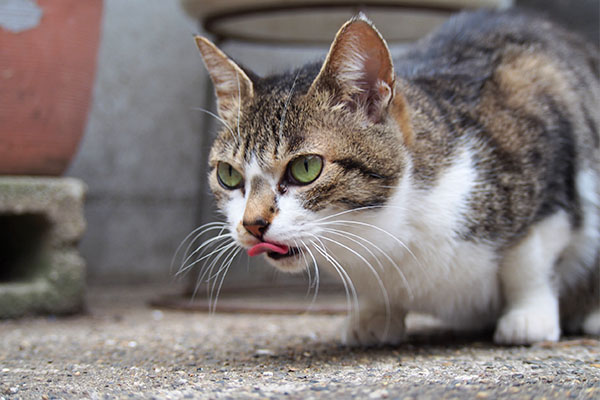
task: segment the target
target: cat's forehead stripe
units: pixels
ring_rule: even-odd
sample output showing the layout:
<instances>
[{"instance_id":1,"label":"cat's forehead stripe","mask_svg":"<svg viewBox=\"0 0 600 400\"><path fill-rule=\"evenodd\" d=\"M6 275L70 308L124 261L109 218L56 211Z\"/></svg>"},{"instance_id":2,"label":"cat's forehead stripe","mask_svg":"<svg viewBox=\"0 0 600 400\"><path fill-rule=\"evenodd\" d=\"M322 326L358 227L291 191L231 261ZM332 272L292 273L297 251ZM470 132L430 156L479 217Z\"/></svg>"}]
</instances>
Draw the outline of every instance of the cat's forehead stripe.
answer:
<instances>
[{"instance_id":1,"label":"cat's forehead stripe","mask_svg":"<svg viewBox=\"0 0 600 400\"><path fill-rule=\"evenodd\" d=\"M261 185L266 184L272 187L275 187L279 179L278 173L272 173L272 166L265 163L261 163L256 155L253 154L249 163L245 164L244 172L246 180L249 185L259 184Z\"/></svg>"},{"instance_id":2,"label":"cat's forehead stripe","mask_svg":"<svg viewBox=\"0 0 600 400\"><path fill-rule=\"evenodd\" d=\"M243 158L245 162L250 163L253 156L257 156L260 162L275 159L281 159L287 153L292 153L298 150L305 141L305 134L303 118L302 110L294 104L274 101L270 107L261 102L251 106L246 111L240 129L242 137L242 145L234 148L234 156ZM282 108L287 106L288 110L284 114Z\"/></svg>"}]
</instances>

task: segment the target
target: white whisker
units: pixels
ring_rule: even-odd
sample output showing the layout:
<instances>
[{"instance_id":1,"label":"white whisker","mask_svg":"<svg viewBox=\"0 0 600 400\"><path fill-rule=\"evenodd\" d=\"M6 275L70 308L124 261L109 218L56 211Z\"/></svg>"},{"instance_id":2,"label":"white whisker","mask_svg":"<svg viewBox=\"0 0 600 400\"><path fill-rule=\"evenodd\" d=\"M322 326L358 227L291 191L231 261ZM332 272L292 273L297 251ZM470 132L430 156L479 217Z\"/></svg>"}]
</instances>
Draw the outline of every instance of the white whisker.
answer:
<instances>
[{"instance_id":1,"label":"white whisker","mask_svg":"<svg viewBox=\"0 0 600 400\"><path fill-rule=\"evenodd\" d=\"M222 247L220 247L207 254L203 255L204 250L199 254L198 259L187 265L183 264L177 274L178 275L190 269L199 263L215 254L220 251L221 251ZM232 235L227 233L226 235L218 236L209 240L209 241L204 242L202 246L210 244L212 245L205 247L205 250L218 242L218 240L232 239ZM235 244L232 240L228 244ZM223 243L221 245L225 247L226 243ZM201 249L200 246L195 252ZM194 255L192 254L190 257Z\"/></svg>"},{"instance_id":2,"label":"white whisker","mask_svg":"<svg viewBox=\"0 0 600 400\"><path fill-rule=\"evenodd\" d=\"M228 250L237 245L234 241L224 244L219 247L219 251L214 258L210 263L211 264L206 265L210 259L206 259L203 265L198 274L197 282L192 296L192 300L194 299L200 286L201 286L206 275L210 276L214 267L221 257L226 254ZM208 285L207 287L207 296L208 294Z\"/></svg>"},{"instance_id":3,"label":"white whisker","mask_svg":"<svg viewBox=\"0 0 600 400\"><path fill-rule=\"evenodd\" d=\"M278 135L281 137L282 136L283 128L285 121L286 116L288 107L291 100L296 83L298 77L300 73L299 69L298 72L295 77L287 97L282 114Z\"/></svg>"},{"instance_id":4,"label":"white whisker","mask_svg":"<svg viewBox=\"0 0 600 400\"><path fill-rule=\"evenodd\" d=\"M311 310L315 303L318 293L319 277L318 270L316 266L316 261L307 246L302 240L299 246L297 241L294 241L302 256L304 260L306 266L306 270L309 280L306 296L310 294L310 290L314 288L314 292L310 303L306 310ZM306 252L309 252L310 256L311 256L315 266L315 277L313 282L312 275L310 269L311 264L306 256Z\"/></svg>"},{"instance_id":5,"label":"white whisker","mask_svg":"<svg viewBox=\"0 0 600 400\"><path fill-rule=\"evenodd\" d=\"M311 303L309 307L310 310L316 301L318 295L320 282L320 276L318 266L315 258L312 252L309 247L305 244L305 242L301 240L302 245L304 248L309 254L312 260L314 269L315 271L315 281L313 297ZM309 265L307 268L310 269Z\"/></svg>"},{"instance_id":6,"label":"white whisker","mask_svg":"<svg viewBox=\"0 0 600 400\"><path fill-rule=\"evenodd\" d=\"M239 140L239 142L236 138L236 144L240 145L242 141L242 139L240 129L240 124L241 104L241 92L239 76L239 75L236 69L237 88L238 90L238 100L237 121L237 132Z\"/></svg>"},{"instance_id":7,"label":"white whisker","mask_svg":"<svg viewBox=\"0 0 600 400\"><path fill-rule=\"evenodd\" d=\"M225 229L226 224L222 222L211 222L203 225L195 229L186 236L181 242L176 249L171 261L170 267L170 271L172 272L176 259L182 248L186 243L192 236L196 235L188 244L184 253L183 254L183 259L187 258L189 250L195 241L199 239L203 235L208 232L216 229L221 228ZM182 261L182 265L184 264Z\"/></svg>"},{"instance_id":8,"label":"white whisker","mask_svg":"<svg viewBox=\"0 0 600 400\"><path fill-rule=\"evenodd\" d=\"M194 252L196 254L198 250L202 248L202 249L197 255L197 257L201 257L205 252L216 244L217 243L211 239L217 238L221 239L228 238L232 238L233 240L233 236L230 232L225 234L223 233L226 228L227 227L223 227L217 234L217 235L210 239L208 239L200 245L198 247ZM187 253L188 249L186 249Z\"/></svg>"},{"instance_id":9,"label":"white whisker","mask_svg":"<svg viewBox=\"0 0 600 400\"><path fill-rule=\"evenodd\" d=\"M324 221L329 220L336 217L350 213L368 210L387 208L391 208L406 211L407 209L403 207L398 206L386 205L375 205L371 206L367 206L359 207L343 211L323 217L312 222L317 223Z\"/></svg>"},{"instance_id":10,"label":"white whisker","mask_svg":"<svg viewBox=\"0 0 600 400\"><path fill-rule=\"evenodd\" d=\"M352 309L354 309L357 317L355 322L358 323L360 311L357 292L355 287L350 277L338 261L334 257L329 254L325 245L318 236L314 236L316 241L320 242L319 246L315 241L311 241L311 243L314 247L334 268L340 277L342 281L346 294L348 309L348 316L350 316Z\"/></svg>"},{"instance_id":11,"label":"white whisker","mask_svg":"<svg viewBox=\"0 0 600 400\"><path fill-rule=\"evenodd\" d=\"M183 255L183 260L181 264L184 265L199 251L214 242L214 240L226 237L232 237L231 233L222 234L226 227L217 227L208 228L204 231L197 235L195 237L188 245ZM217 235L207 239L199 245L198 245L194 251L190 252L190 250L193 246L196 241L203 235L211 231L216 229L220 229Z\"/></svg>"},{"instance_id":12,"label":"white whisker","mask_svg":"<svg viewBox=\"0 0 600 400\"><path fill-rule=\"evenodd\" d=\"M359 221L347 220L337 220L335 221L321 222L320 225L333 225L338 224L347 226L352 224L371 228L383 233L394 240L397 243L410 255L419 266L422 270L426 270L408 246L395 236L383 229L375 225Z\"/></svg>"},{"instance_id":13,"label":"white whisker","mask_svg":"<svg viewBox=\"0 0 600 400\"><path fill-rule=\"evenodd\" d=\"M395 262L393 258L391 257L382 249L369 240L353 233L341 230L330 228L325 228L324 231L344 237L356 243L362 247L370 253L378 262L381 268L383 269L383 267L375 255L364 244L360 243L357 239L361 240L374 248L378 251L385 257L398 273L403 282L409 296L409 300L413 300L414 296L409 284L406 278L399 265Z\"/></svg>"},{"instance_id":14,"label":"white whisker","mask_svg":"<svg viewBox=\"0 0 600 400\"><path fill-rule=\"evenodd\" d=\"M234 250L230 256L224 261L220 269L215 275L213 286L211 292L209 303L209 310L212 302L212 309L211 313L213 314L215 313L219 295L226 275L231 265L236 257L243 248L238 247L238 248ZM212 300L215 284L221 271L223 271L221 278L217 287L214 300Z\"/></svg>"},{"instance_id":15,"label":"white whisker","mask_svg":"<svg viewBox=\"0 0 600 400\"><path fill-rule=\"evenodd\" d=\"M387 337L391 323L391 306L388 293L379 274L370 262L364 257L359 253L353 249L338 241L327 237L328 236L322 236L323 239L331 242L347 250L353 254L365 263L369 269L373 274L380 289L381 290L384 302L386 314L386 322L383 337Z\"/></svg>"},{"instance_id":16,"label":"white whisker","mask_svg":"<svg viewBox=\"0 0 600 400\"><path fill-rule=\"evenodd\" d=\"M312 288L313 283L312 282L312 278L310 270L308 261L304 252L304 249L300 246L296 240L294 240L294 247L297 248L304 260L306 267L305 269L307 274L308 280L308 287L306 295L307 296L309 295Z\"/></svg>"},{"instance_id":17,"label":"white whisker","mask_svg":"<svg viewBox=\"0 0 600 400\"><path fill-rule=\"evenodd\" d=\"M203 272L200 278L201 281L204 281L204 277L206 276L206 282L208 283L216 276L211 273L214 269L220 258L224 256L229 250L236 247L238 244L232 241L226 244L224 244L219 248L213 252L216 256L207 267L203 266L202 268ZM208 259L205 261L208 262Z\"/></svg>"},{"instance_id":18,"label":"white whisker","mask_svg":"<svg viewBox=\"0 0 600 400\"><path fill-rule=\"evenodd\" d=\"M233 139L236 140L236 144L238 143L233 130L222 118L210 111L203 108L197 107L192 107L193 110L203 112L213 117L225 126L232 136Z\"/></svg>"}]
</instances>

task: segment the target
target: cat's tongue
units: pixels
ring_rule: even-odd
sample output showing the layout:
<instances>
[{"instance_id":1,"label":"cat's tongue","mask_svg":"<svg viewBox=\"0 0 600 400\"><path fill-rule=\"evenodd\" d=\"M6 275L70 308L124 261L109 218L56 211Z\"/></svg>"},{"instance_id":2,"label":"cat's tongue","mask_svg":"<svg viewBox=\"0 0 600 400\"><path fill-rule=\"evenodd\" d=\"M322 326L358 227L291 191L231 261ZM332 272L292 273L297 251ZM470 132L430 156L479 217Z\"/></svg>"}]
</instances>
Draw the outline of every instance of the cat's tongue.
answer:
<instances>
[{"instance_id":1,"label":"cat's tongue","mask_svg":"<svg viewBox=\"0 0 600 400\"><path fill-rule=\"evenodd\" d=\"M248 256L255 256L261 254L265 252L273 252L281 254L286 254L289 250L288 246L266 242L262 242L255 245L248 250Z\"/></svg>"}]
</instances>

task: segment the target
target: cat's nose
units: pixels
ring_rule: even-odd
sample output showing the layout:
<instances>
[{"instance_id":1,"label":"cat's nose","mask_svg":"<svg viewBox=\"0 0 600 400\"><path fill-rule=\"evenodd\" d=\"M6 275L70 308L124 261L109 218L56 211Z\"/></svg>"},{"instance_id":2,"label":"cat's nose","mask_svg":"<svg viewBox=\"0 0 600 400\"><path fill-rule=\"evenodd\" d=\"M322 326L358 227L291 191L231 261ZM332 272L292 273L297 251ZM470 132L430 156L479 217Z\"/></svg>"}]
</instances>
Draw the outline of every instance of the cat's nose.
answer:
<instances>
[{"instance_id":1,"label":"cat's nose","mask_svg":"<svg viewBox=\"0 0 600 400\"><path fill-rule=\"evenodd\" d=\"M270 224L266 221L260 218L253 221L243 221L243 225L247 231L257 238L261 240L269 225Z\"/></svg>"}]
</instances>

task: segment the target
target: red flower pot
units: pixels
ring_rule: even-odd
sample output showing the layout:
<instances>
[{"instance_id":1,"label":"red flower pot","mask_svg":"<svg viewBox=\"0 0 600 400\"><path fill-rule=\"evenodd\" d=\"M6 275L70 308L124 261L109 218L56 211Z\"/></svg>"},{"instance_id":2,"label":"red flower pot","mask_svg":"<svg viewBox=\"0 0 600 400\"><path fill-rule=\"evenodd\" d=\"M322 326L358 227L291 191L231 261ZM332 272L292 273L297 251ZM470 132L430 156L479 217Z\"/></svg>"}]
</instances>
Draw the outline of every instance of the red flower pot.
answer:
<instances>
[{"instance_id":1,"label":"red flower pot","mask_svg":"<svg viewBox=\"0 0 600 400\"><path fill-rule=\"evenodd\" d=\"M73 156L84 131L94 79L102 13L102 0L24 0L19 2L41 14L41 18L26 29L19 29L4 23L0 28L0 174L59 175L64 172ZM15 18L21 18L19 12L15 12Z\"/></svg>"}]
</instances>

